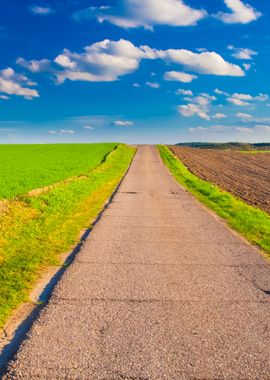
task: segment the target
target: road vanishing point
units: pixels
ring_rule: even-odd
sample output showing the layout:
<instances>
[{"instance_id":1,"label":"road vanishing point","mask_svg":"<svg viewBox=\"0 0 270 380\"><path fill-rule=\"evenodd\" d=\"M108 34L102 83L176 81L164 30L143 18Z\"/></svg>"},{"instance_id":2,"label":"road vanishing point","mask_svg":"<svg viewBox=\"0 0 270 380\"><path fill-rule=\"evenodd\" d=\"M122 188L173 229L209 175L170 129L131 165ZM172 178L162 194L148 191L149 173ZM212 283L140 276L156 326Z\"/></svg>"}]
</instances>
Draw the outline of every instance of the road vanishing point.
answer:
<instances>
[{"instance_id":1,"label":"road vanishing point","mask_svg":"<svg viewBox=\"0 0 270 380\"><path fill-rule=\"evenodd\" d=\"M4 379L30 379L177 380L187 379L200 380L220 379L239 380L270 379L270 265L257 249L246 242L203 206L173 179L161 162L157 149L152 146L140 146L128 172L116 193L71 266L67 270L55 288L49 302L38 317L5 374Z\"/></svg>"}]
</instances>

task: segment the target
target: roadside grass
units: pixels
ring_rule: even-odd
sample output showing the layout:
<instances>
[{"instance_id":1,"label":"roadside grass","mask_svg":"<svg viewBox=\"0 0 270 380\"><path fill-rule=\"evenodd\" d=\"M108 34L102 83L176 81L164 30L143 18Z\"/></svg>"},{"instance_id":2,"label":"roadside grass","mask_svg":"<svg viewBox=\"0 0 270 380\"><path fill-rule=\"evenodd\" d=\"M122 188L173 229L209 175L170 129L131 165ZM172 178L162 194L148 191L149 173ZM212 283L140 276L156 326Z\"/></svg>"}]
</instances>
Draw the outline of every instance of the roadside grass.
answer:
<instances>
[{"instance_id":1,"label":"roadside grass","mask_svg":"<svg viewBox=\"0 0 270 380\"><path fill-rule=\"evenodd\" d=\"M34 196L25 196L15 201L4 201L3 208L0 219L0 327L2 327L12 311L24 301L28 301L29 293L43 270L52 265L61 265L60 254L70 251L79 240L82 230L89 227L91 223L102 209L105 203L120 181L127 169L135 153L135 149L124 145L118 145L116 149L107 155L105 161L94 169L84 172L83 176L74 177L69 181L62 181L48 191Z\"/></svg>"},{"instance_id":2,"label":"roadside grass","mask_svg":"<svg viewBox=\"0 0 270 380\"><path fill-rule=\"evenodd\" d=\"M157 145L162 159L165 165L173 175L177 181L181 184L199 199L203 203L218 214L221 217L225 219L230 226L244 236L247 240L261 248L268 254L270 254L270 216L263 211L254 207L250 206L238 199L228 192L222 190L210 183L199 178L190 172L178 159L171 151L168 147L161 145Z\"/></svg>"},{"instance_id":3,"label":"roadside grass","mask_svg":"<svg viewBox=\"0 0 270 380\"><path fill-rule=\"evenodd\" d=\"M81 175L98 166L106 156L108 154L117 147L118 143L100 143L96 144L60 144L28 145L0 145L0 199L14 199L16 196L24 194L32 190L50 185L68 178L72 176Z\"/></svg>"},{"instance_id":4,"label":"roadside grass","mask_svg":"<svg viewBox=\"0 0 270 380\"><path fill-rule=\"evenodd\" d=\"M245 151L244 149L243 151L239 151L240 153L247 154L263 154L268 153L269 155L270 151L270 150L247 150Z\"/></svg>"}]
</instances>

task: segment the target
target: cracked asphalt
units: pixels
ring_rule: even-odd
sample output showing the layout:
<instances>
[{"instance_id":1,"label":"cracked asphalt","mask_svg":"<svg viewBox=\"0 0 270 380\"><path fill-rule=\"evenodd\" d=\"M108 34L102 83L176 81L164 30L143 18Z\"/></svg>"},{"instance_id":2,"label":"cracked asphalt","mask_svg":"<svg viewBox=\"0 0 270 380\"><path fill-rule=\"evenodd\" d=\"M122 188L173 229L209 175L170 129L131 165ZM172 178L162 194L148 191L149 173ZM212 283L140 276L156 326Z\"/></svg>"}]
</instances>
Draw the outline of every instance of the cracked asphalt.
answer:
<instances>
[{"instance_id":1,"label":"cracked asphalt","mask_svg":"<svg viewBox=\"0 0 270 380\"><path fill-rule=\"evenodd\" d=\"M81 250L56 287L49 303L44 309L21 346L14 360L10 363L4 379L32 379L173 380L190 379L197 380L216 379L241 380L270 379L270 266L260 253L232 231L217 217L200 204L184 189L174 181L161 162L156 148L151 146L140 146L129 171L109 206L95 227Z\"/></svg>"}]
</instances>

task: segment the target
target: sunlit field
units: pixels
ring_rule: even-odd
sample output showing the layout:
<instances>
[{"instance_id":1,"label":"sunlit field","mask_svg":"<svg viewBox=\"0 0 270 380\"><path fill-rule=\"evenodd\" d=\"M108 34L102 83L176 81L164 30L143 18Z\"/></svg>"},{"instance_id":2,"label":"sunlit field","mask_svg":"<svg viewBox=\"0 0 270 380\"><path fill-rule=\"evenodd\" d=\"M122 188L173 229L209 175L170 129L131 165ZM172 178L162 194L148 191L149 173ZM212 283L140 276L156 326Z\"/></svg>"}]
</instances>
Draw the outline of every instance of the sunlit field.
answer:
<instances>
[{"instance_id":1,"label":"sunlit field","mask_svg":"<svg viewBox=\"0 0 270 380\"><path fill-rule=\"evenodd\" d=\"M60 254L70 251L79 240L83 230L90 227L91 223L97 216L125 173L136 150L123 144L110 143L112 144L64 145L0 146L0 178L1 183L0 218L0 326L2 326L15 308L21 303L28 300L29 293L36 281L47 267L61 264Z\"/></svg>"},{"instance_id":2,"label":"sunlit field","mask_svg":"<svg viewBox=\"0 0 270 380\"><path fill-rule=\"evenodd\" d=\"M81 175L98 166L104 159L117 145L116 143L109 143L105 144L87 144L31 145L0 145L0 198L6 198L11 199L15 196L22 195L34 189L40 188L68 178L72 176Z\"/></svg>"}]
</instances>

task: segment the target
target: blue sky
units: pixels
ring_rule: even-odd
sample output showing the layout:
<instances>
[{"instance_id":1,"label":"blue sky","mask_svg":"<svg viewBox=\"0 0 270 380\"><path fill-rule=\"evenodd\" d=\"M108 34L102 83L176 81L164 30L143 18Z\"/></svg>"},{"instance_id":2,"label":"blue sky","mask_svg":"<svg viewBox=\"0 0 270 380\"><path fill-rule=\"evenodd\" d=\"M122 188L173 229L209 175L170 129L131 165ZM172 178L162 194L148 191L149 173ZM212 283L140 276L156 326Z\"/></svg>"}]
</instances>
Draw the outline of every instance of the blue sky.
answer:
<instances>
[{"instance_id":1,"label":"blue sky","mask_svg":"<svg viewBox=\"0 0 270 380\"><path fill-rule=\"evenodd\" d=\"M269 62L270 42L270 1L240 0L70 0L40 1L0 0L0 40L2 55L0 71L0 143L80 142L119 141L130 143L174 143L182 141L270 141L270 111Z\"/></svg>"}]
</instances>

